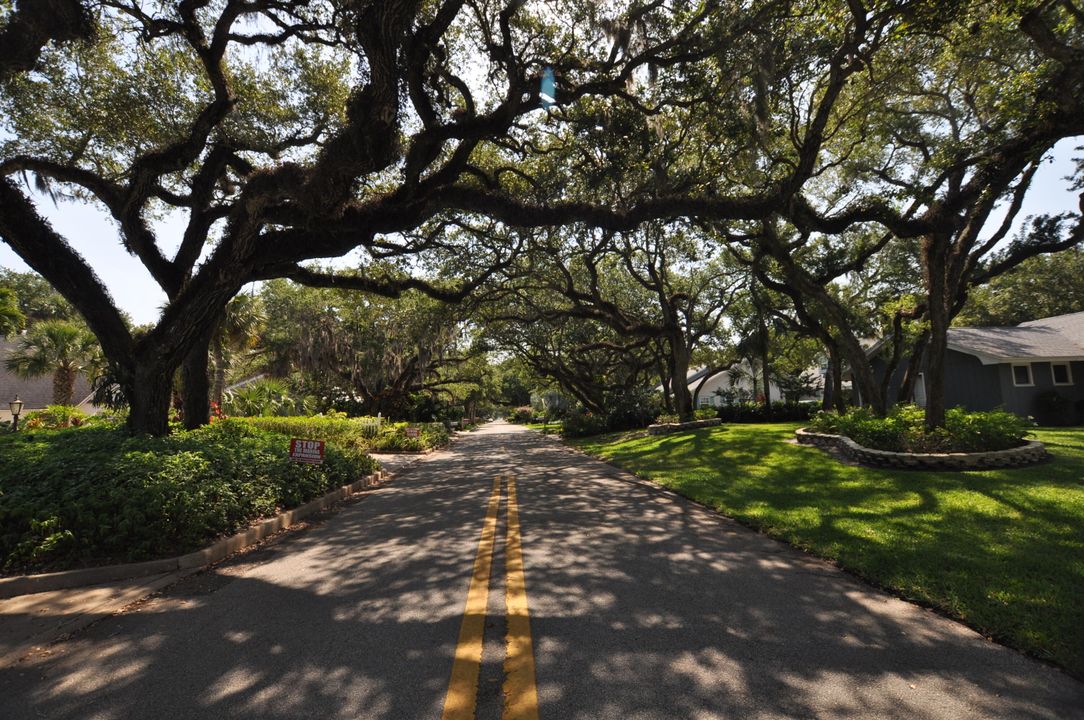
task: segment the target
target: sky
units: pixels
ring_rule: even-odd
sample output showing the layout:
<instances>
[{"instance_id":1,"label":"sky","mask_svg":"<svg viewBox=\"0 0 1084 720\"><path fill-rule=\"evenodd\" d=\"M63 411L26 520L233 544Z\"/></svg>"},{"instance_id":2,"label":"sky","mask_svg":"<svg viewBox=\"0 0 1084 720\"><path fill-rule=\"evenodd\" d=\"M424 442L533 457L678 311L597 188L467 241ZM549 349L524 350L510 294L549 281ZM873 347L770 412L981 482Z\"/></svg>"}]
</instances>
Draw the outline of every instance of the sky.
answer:
<instances>
[{"instance_id":1,"label":"sky","mask_svg":"<svg viewBox=\"0 0 1084 720\"><path fill-rule=\"evenodd\" d=\"M166 301L166 297L139 261L125 251L119 242L116 226L108 216L91 205L62 200L58 206L46 197L37 195L38 209L89 263L94 268L120 308L129 314L136 324L154 323ZM1051 151L1049 163L1043 165L1038 173L1017 221L1017 227L1030 215L1079 211L1076 193L1070 192L1066 176L1072 175L1074 149L1082 144L1082 137L1063 140ZM171 216L158 223L157 230L162 250L171 256L179 244L183 229L183 216ZM30 270L7 245L0 241L0 267L23 271ZM347 256L338 265L351 265L351 257ZM995 215L993 225L1000 224L1000 216Z\"/></svg>"}]
</instances>

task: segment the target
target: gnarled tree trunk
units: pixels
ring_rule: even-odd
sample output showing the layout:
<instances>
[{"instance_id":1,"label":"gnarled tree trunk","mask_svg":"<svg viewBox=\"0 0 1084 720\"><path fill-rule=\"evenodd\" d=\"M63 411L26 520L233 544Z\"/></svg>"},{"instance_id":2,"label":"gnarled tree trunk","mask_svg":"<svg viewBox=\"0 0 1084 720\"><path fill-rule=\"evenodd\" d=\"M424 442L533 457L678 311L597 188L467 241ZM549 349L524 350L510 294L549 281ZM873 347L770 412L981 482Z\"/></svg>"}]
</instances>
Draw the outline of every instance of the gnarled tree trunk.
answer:
<instances>
[{"instance_id":1,"label":"gnarled tree trunk","mask_svg":"<svg viewBox=\"0 0 1084 720\"><path fill-rule=\"evenodd\" d=\"M182 374L182 407L184 426L188 429L194 429L210 423L210 386L208 370L208 341L204 339L193 347L185 357L181 370Z\"/></svg>"}]
</instances>

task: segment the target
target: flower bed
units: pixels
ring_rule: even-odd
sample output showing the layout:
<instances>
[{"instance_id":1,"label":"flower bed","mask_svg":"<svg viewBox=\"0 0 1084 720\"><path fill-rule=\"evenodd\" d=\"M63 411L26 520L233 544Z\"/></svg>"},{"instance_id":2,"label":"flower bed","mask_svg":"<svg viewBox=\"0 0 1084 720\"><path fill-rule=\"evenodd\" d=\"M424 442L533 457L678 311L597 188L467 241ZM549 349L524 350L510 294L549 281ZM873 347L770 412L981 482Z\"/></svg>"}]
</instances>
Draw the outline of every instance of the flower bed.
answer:
<instances>
[{"instance_id":1,"label":"flower bed","mask_svg":"<svg viewBox=\"0 0 1084 720\"><path fill-rule=\"evenodd\" d=\"M896 406L886 417L878 417L867 408L852 408L847 413L819 412L813 418L808 428L814 432L848 437L861 446L877 450L901 453L936 454L987 452L1023 446L1034 425L1028 420L1003 410L985 411L968 411L961 408L952 408L946 412L944 426L932 429L926 427L924 409L913 405Z\"/></svg>"},{"instance_id":2,"label":"flower bed","mask_svg":"<svg viewBox=\"0 0 1084 720\"><path fill-rule=\"evenodd\" d=\"M823 449L837 449L845 456L864 465L886 468L932 470L973 470L1004 467L1018 467L1045 461L1048 457L1044 444L1037 441L1029 441L1020 446L998 450L982 452L944 453L916 453L879 450L865 447L846 436L815 432L805 428L796 430L796 439L801 444L817 446Z\"/></svg>"}]
</instances>

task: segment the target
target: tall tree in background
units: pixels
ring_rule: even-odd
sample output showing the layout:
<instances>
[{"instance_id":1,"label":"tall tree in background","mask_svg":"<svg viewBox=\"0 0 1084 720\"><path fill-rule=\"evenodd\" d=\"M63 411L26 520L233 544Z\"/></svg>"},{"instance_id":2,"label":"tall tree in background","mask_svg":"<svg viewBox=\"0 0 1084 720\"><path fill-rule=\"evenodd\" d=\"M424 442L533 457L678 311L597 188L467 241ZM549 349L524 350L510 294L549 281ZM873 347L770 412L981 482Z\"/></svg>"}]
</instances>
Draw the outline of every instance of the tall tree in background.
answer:
<instances>
[{"instance_id":1,"label":"tall tree in background","mask_svg":"<svg viewBox=\"0 0 1084 720\"><path fill-rule=\"evenodd\" d=\"M308 288L283 280L267 282L260 295L267 319L257 352L261 353L265 369L274 376L287 377L297 374L297 384L306 394L318 397L322 409L339 405L360 414L404 415L415 393L445 393L462 379L453 370L468 360L469 353L458 309L412 291L395 300L345 290Z\"/></svg>"},{"instance_id":2,"label":"tall tree in background","mask_svg":"<svg viewBox=\"0 0 1084 720\"><path fill-rule=\"evenodd\" d=\"M971 291L961 313L954 319L954 324L969 326L1009 326L1032 320L1058 315L1084 311L1084 248L1075 248L1054 254L1039 256L1025 261L1012 270Z\"/></svg>"},{"instance_id":3,"label":"tall tree in background","mask_svg":"<svg viewBox=\"0 0 1084 720\"><path fill-rule=\"evenodd\" d=\"M30 272L23 273L0 267L0 287L9 289L14 293L20 310L29 324L44 320L54 319L75 320L78 316L75 310L46 280L36 273Z\"/></svg>"},{"instance_id":4,"label":"tall tree in background","mask_svg":"<svg viewBox=\"0 0 1084 720\"><path fill-rule=\"evenodd\" d=\"M19 307L17 297L14 290L4 287L0 287L0 339L20 330L24 327L26 319Z\"/></svg>"},{"instance_id":5,"label":"tall tree in background","mask_svg":"<svg viewBox=\"0 0 1084 720\"><path fill-rule=\"evenodd\" d=\"M459 225L483 222L531 227L582 224L622 233L653 219L703 218L755 235L765 222L786 222L800 238L840 237L856 226L879 225L898 238L921 238L931 332L930 424L940 423L939 368L947 325L970 286L1031 255L1076 243L1081 226L1069 220L1055 243L1037 241L994 264L983 260L1000 238L981 233L1000 199L1017 208L1035 163L1058 139L1082 133L1081 9L1077 0L864 3L860 0L759 0L748 4L582 3L491 3L330 0L298 3L100 0L94 40L57 47L34 40L38 58L10 73L0 92L5 139L0 145L0 237L76 306L99 338L130 401L133 431L164 433L171 375L184 362L191 377L206 376L207 348L227 303L247 281L277 277L393 295L413 286L447 299L461 298L509 257L508 249L454 231ZM158 324L134 338L88 263L44 220L18 180L26 175L49 193L90 199L114 217L122 244L143 263L170 300ZM442 249L460 258L460 282L425 283L409 274ZM167 257L150 219L166 208L188 218L182 244ZM303 266L306 260L337 256L360 249L359 272L345 278ZM554 104L539 97L540 77L556 79ZM6 35L20 18L9 12L0 31Z\"/></svg>"},{"instance_id":6,"label":"tall tree in background","mask_svg":"<svg viewBox=\"0 0 1084 720\"><path fill-rule=\"evenodd\" d=\"M228 303L223 317L212 338L213 379L211 400L221 407L229 367L234 353L252 348L258 341L260 333L266 322L259 296L244 293L237 296Z\"/></svg>"},{"instance_id":7,"label":"tall tree in background","mask_svg":"<svg viewBox=\"0 0 1084 720\"><path fill-rule=\"evenodd\" d=\"M637 72L701 61L756 19L725 15L720 8L674 9L661 5L614 7L617 24L627 28L607 44L599 42L613 25L591 5L569 2L560 7L515 1L508 4L331 1L305 3L165 2L152 6L136 0L101 1L93 42L43 47L32 71L9 76L0 98L9 137L0 146L0 237L79 309L98 337L130 402L130 430L164 434L173 371L189 358L194 379L228 300L250 280L283 277L321 284L336 282L300 266L304 261L363 249L363 264L424 253L447 238L440 231L404 236L431 221L439 225L460 212L511 214L531 224L554 224L599 213L627 226L635 221L605 205L572 203L561 211L518 192L521 181L506 171L532 152L528 129L540 107L539 80L547 67L558 77L557 102L628 97L628 80ZM71 194L94 202L114 217L123 246L140 260L170 300L159 321L147 334L134 338L93 270L37 212L32 197L14 181L27 173L54 195ZM162 250L150 218L165 207L188 217L183 241L172 257ZM504 247L460 248L467 279L502 261ZM346 281L357 289L400 292L406 265L387 276L383 269ZM464 294L460 284L436 289L437 296ZM21 16L11 14L1 32L13 31ZM674 212L656 201L650 213Z\"/></svg>"}]
</instances>

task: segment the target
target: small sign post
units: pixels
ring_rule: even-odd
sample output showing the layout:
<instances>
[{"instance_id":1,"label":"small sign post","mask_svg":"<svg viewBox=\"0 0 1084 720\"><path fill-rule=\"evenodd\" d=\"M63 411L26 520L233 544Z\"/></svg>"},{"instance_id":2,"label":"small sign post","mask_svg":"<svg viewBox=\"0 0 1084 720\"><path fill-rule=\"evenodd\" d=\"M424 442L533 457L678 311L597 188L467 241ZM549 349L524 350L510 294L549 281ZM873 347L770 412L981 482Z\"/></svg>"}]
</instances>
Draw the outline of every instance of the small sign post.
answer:
<instances>
[{"instance_id":1,"label":"small sign post","mask_svg":"<svg viewBox=\"0 0 1084 720\"><path fill-rule=\"evenodd\" d=\"M405 434L407 438L420 438L420 428L408 426L405 430Z\"/></svg>"},{"instance_id":2,"label":"small sign post","mask_svg":"<svg viewBox=\"0 0 1084 720\"><path fill-rule=\"evenodd\" d=\"M289 452L291 461L313 464L322 464L324 460L325 450L325 441L319 440L313 440L297 439L295 438L290 440L290 450Z\"/></svg>"}]
</instances>

